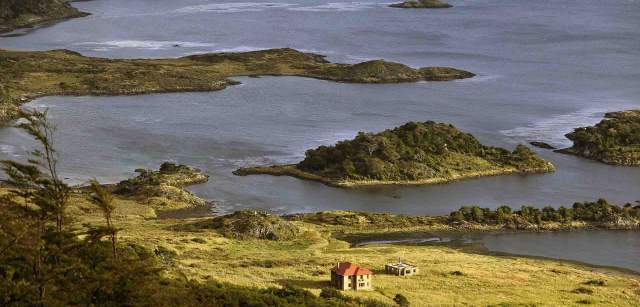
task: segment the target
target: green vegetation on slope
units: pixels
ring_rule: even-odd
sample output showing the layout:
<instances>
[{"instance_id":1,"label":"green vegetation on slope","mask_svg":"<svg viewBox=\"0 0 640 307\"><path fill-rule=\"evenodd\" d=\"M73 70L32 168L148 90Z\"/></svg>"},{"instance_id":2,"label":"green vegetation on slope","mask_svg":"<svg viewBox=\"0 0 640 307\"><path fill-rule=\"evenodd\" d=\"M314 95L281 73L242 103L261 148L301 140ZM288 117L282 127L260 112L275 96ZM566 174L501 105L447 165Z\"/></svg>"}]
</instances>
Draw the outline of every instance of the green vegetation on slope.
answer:
<instances>
[{"instance_id":1,"label":"green vegetation on slope","mask_svg":"<svg viewBox=\"0 0 640 307\"><path fill-rule=\"evenodd\" d=\"M423 184L436 183L463 178L510 173L550 172L554 170L552 165L538 156L525 146L519 144L513 152L500 148L483 145L470 134L461 132L452 125L428 121L423 123L411 122L399 127L378 133L360 133L352 140L338 142L335 146L323 146L307 151L305 159L294 166L244 168L234 172L238 175L257 174L290 175L306 179L322 181L329 184L340 185L410 183Z\"/></svg>"},{"instance_id":2,"label":"green vegetation on slope","mask_svg":"<svg viewBox=\"0 0 640 307\"><path fill-rule=\"evenodd\" d=\"M208 91L219 90L238 83L227 78L233 76L284 75L316 78L340 82L367 83L385 83L452 80L472 77L473 73L445 67L434 67L415 69L401 64L376 60L353 65L328 63L321 55L300 52L289 48L283 48L240 53L219 53L196 55L175 59L110 59L86 57L68 50L41 51L28 52L0 50L0 121L15 119L20 104L38 97L52 95L130 95L160 92Z\"/></svg>"},{"instance_id":3,"label":"green vegetation on slope","mask_svg":"<svg viewBox=\"0 0 640 307\"><path fill-rule=\"evenodd\" d=\"M607 113L602 121L594 126L588 127L578 128L565 136L574 143L572 147L558 151L560 152L572 154L606 163L615 165L636 166L640 165L640 110L631 110L627 111Z\"/></svg>"},{"instance_id":4,"label":"green vegetation on slope","mask_svg":"<svg viewBox=\"0 0 640 307\"><path fill-rule=\"evenodd\" d=\"M398 8L450 8L453 6L443 1L437 0L411 0L389 5L389 7Z\"/></svg>"},{"instance_id":5,"label":"green vegetation on slope","mask_svg":"<svg viewBox=\"0 0 640 307\"><path fill-rule=\"evenodd\" d=\"M69 0L0 0L0 33L11 31L18 28L33 26L37 24L47 22L77 17L82 17L89 14L79 11L68 4Z\"/></svg>"}]
</instances>

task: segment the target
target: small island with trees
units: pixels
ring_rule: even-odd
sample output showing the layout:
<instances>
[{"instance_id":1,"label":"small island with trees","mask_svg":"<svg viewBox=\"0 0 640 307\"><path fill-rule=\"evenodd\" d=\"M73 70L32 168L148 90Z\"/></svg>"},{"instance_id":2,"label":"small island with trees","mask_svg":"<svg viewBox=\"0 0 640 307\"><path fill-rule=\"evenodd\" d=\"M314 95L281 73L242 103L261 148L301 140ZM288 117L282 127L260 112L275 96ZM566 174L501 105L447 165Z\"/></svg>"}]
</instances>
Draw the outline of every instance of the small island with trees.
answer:
<instances>
[{"instance_id":1,"label":"small island with trees","mask_svg":"<svg viewBox=\"0 0 640 307\"><path fill-rule=\"evenodd\" d=\"M438 0L410 0L399 3L395 3L388 6L390 7L397 8L423 8L432 9L449 8L453 7L453 6L445 2Z\"/></svg>"},{"instance_id":2,"label":"small island with trees","mask_svg":"<svg viewBox=\"0 0 640 307\"><path fill-rule=\"evenodd\" d=\"M558 150L558 152L575 155L608 164L626 166L640 166L640 110L631 110L626 111L606 113L603 120L594 126L578 128L565 136L573 142L573 146L569 148Z\"/></svg>"},{"instance_id":3,"label":"small island with trees","mask_svg":"<svg viewBox=\"0 0 640 307\"><path fill-rule=\"evenodd\" d=\"M331 186L345 187L371 185L387 185L392 184L411 185L444 183L459 179L517 173L544 173L554 171L554 166L549 162L541 158L524 145L519 145L512 151L497 147L485 146L470 134L462 132L451 124L429 122L410 122L399 127L378 133L360 133L352 140L342 141L333 146L323 146L307 151L305 159L296 165L280 165L261 167L247 167L236 170L233 174L240 175L261 174L293 176L302 179L318 181Z\"/></svg>"}]
</instances>

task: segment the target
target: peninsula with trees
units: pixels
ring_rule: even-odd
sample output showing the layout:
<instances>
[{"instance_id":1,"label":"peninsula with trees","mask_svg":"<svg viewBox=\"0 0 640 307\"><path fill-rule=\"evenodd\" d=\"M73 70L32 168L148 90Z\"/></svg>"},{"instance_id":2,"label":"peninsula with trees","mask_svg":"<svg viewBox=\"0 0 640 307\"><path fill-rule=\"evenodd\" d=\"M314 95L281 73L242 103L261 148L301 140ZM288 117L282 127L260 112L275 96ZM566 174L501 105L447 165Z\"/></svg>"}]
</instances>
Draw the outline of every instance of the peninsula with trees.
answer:
<instances>
[{"instance_id":1,"label":"peninsula with trees","mask_svg":"<svg viewBox=\"0 0 640 307\"><path fill-rule=\"evenodd\" d=\"M83 17L90 14L82 12L73 7L69 4L70 0L0 0L0 33L9 32L19 28L32 27L41 24L64 20L72 18Z\"/></svg>"},{"instance_id":2,"label":"peninsula with trees","mask_svg":"<svg viewBox=\"0 0 640 307\"><path fill-rule=\"evenodd\" d=\"M411 185L445 183L454 180L477 177L518 173L544 173L554 171L554 166L549 162L541 158L524 145L518 145L512 152L502 148L483 145L472 135L461 131L449 124L429 122L410 122L399 127L378 133L360 133L352 140L342 141L333 146L323 146L307 151L304 160L294 165L257 166L238 169L233 174L240 175L265 174L278 176L285 175L302 179L318 181L331 186L344 187L371 185L387 185L392 184Z\"/></svg>"},{"instance_id":3,"label":"peninsula with trees","mask_svg":"<svg viewBox=\"0 0 640 307\"><path fill-rule=\"evenodd\" d=\"M640 110L631 110L626 111L606 113L603 120L594 126L578 128L565 136L573 142L573 146L569 148L558 150L558 152L575 155L608 164L626 166L640 166Z\"/></svg>"},{"instance_id":4,"label":"peninsula with trees","mask_svg":"<svg viewBox=\"0 0 640 307\"><path fill-rule=\"evenodd\" d=\"M211 91L219 90L238 83L228 77L269 75L276 76L297 76L328 80L338 82L361 83L393 83L427 81L444 81L474 77L473 73L449 67L428 67L415 69L402 64L378 60L374 60L356 64L342 64L330 63L321 55L301 52L293 49L283 48L237 53L215 53L196 55L173 59L113 59L86 57L76 52L65 50L41 51L18 51L0 50L0 123L15 119L21 104L38 97L54 95L132 95L163 92Z\"/></svg>"}]
</instances>

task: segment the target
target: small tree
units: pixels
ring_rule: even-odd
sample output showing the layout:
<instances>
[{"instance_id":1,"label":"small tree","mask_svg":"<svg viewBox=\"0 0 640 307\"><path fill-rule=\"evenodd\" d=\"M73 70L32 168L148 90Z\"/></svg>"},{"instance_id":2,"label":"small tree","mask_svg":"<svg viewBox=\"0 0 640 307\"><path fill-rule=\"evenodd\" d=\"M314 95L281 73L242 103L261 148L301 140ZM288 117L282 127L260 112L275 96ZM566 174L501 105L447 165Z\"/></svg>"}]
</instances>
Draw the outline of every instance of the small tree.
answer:
<instances>
[{"instance_id":1,"label":"small tree","mask_svg":"<svg viewBox=\"0 0 640 307\"><path fill-rule=\"evenodd\" d=\"M38 207L45 218L52 218L56 223L56 231L61 232L64 226L65 213L70 192L69 186L60 179L57 168L58 158L54 145L53 135L57 128L47 120L47 111L42 112L35 110L31 111L21 111L22 121L16 126L35 138L41 146L41 150L36 149L30 153L31 158L25 163L9 160L0 161L2 168L8 176L7 183L22 189L12 192L13 195L19 196Z\"/></svg>"},{"instance_id":2,"label":"small tree","mask_svg":"<svg viewBox=\"0 0 640 307\"><path fill-rule=\"evenodd\" d=\"M117 230L113 223L112 216L113 212L116 208L113 201L113 195L98 182L98 181L94 179L90 181L90 188L93 193L91 200L96 205L102 210L106 223L106 227L103 232L109 235L111 242L112 246L112 250L114 257L117 257L117 250L116 246L117 242Z\"/></svg>"},{"instance_id":3,"label":"small tree","mask_svg":"<svg viewBox=\"0 0 640 307\"><path fill-rule=\"evenodd\" d=\"M16 244L23 240L24 254L30 266L30 272L37 289L38 300L43 302L47 293L46 287L47 281L61 262L65 243L63 231L66 207L69 199L70 187L59 178L57 170L58 159L53 144L53 135L56 128L47 120L47 112L34 111L20 111L21 119L17 127L24 130L38 141L42 149L33 151L26 163L9 160L0 161L0 166L8 176L7 183L16 188L2 198L3 213L13 213L23 218L20 232L11 234L13 238L9 243ZM52 232L49 221L55 221L55 227Z\"/></svg>"}]
</instances>

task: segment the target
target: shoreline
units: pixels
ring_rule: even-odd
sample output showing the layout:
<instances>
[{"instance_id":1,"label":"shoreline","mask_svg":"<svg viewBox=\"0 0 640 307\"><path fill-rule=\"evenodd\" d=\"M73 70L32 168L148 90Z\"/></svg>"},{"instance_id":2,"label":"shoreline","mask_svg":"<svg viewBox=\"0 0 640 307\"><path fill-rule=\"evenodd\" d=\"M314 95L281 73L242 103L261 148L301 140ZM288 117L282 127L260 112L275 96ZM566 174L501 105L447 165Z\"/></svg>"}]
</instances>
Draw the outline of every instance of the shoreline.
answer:
<instances>
[{"instance_id":1,"label":"shoreline","mask_svg":"<svg viewBox=\"0 0 640 307\"><path fill-rule=\"evenodd\" d=\"M502 169L477 172L472 172L468 174L458 174L448 178L442 177L417 180L397 181L364 180L354 181L336 180L297 169L293 163L286 165L281 165L246 167L238 169L232 173L237 176L259 175L288 176L300 179L319 182L331 187L344 188L370 187L389 186L412 186L427 185L444 184L452 182L477 178L505 175L512 175L519 174L523 175L532 174L542 174L552 172L553 168L537 169L522 171L512 168L506 168Z\"/></svg>"},{"instance_id":2,"label":"shoreline","mask_svg":"<svg viewBox=\"0 0 640 307\"><path fill-rule=\"evenodd\" d=\"M0 103L0 123L15 120L19 113L19 106L34 99L47 96L122 96L158 93L197 92L221 90L240 83L229 78L245 76L285 76L304 77L343 83L370 84L414 83L421 81L448 81L475 77L474 73L450 67L430 67L414 68L398 63L376 60L352 64L334 63L327 61L323 55L302 52L291 48L281 48L235 53L224 52L199 54L176 58L146 59L115 59L84 56L80 53L68 50L32 51L21 51L0 49L0 56L5 60L0 67L0 95L6 97L6 102Z\"/></svg>"}]
</instances>

